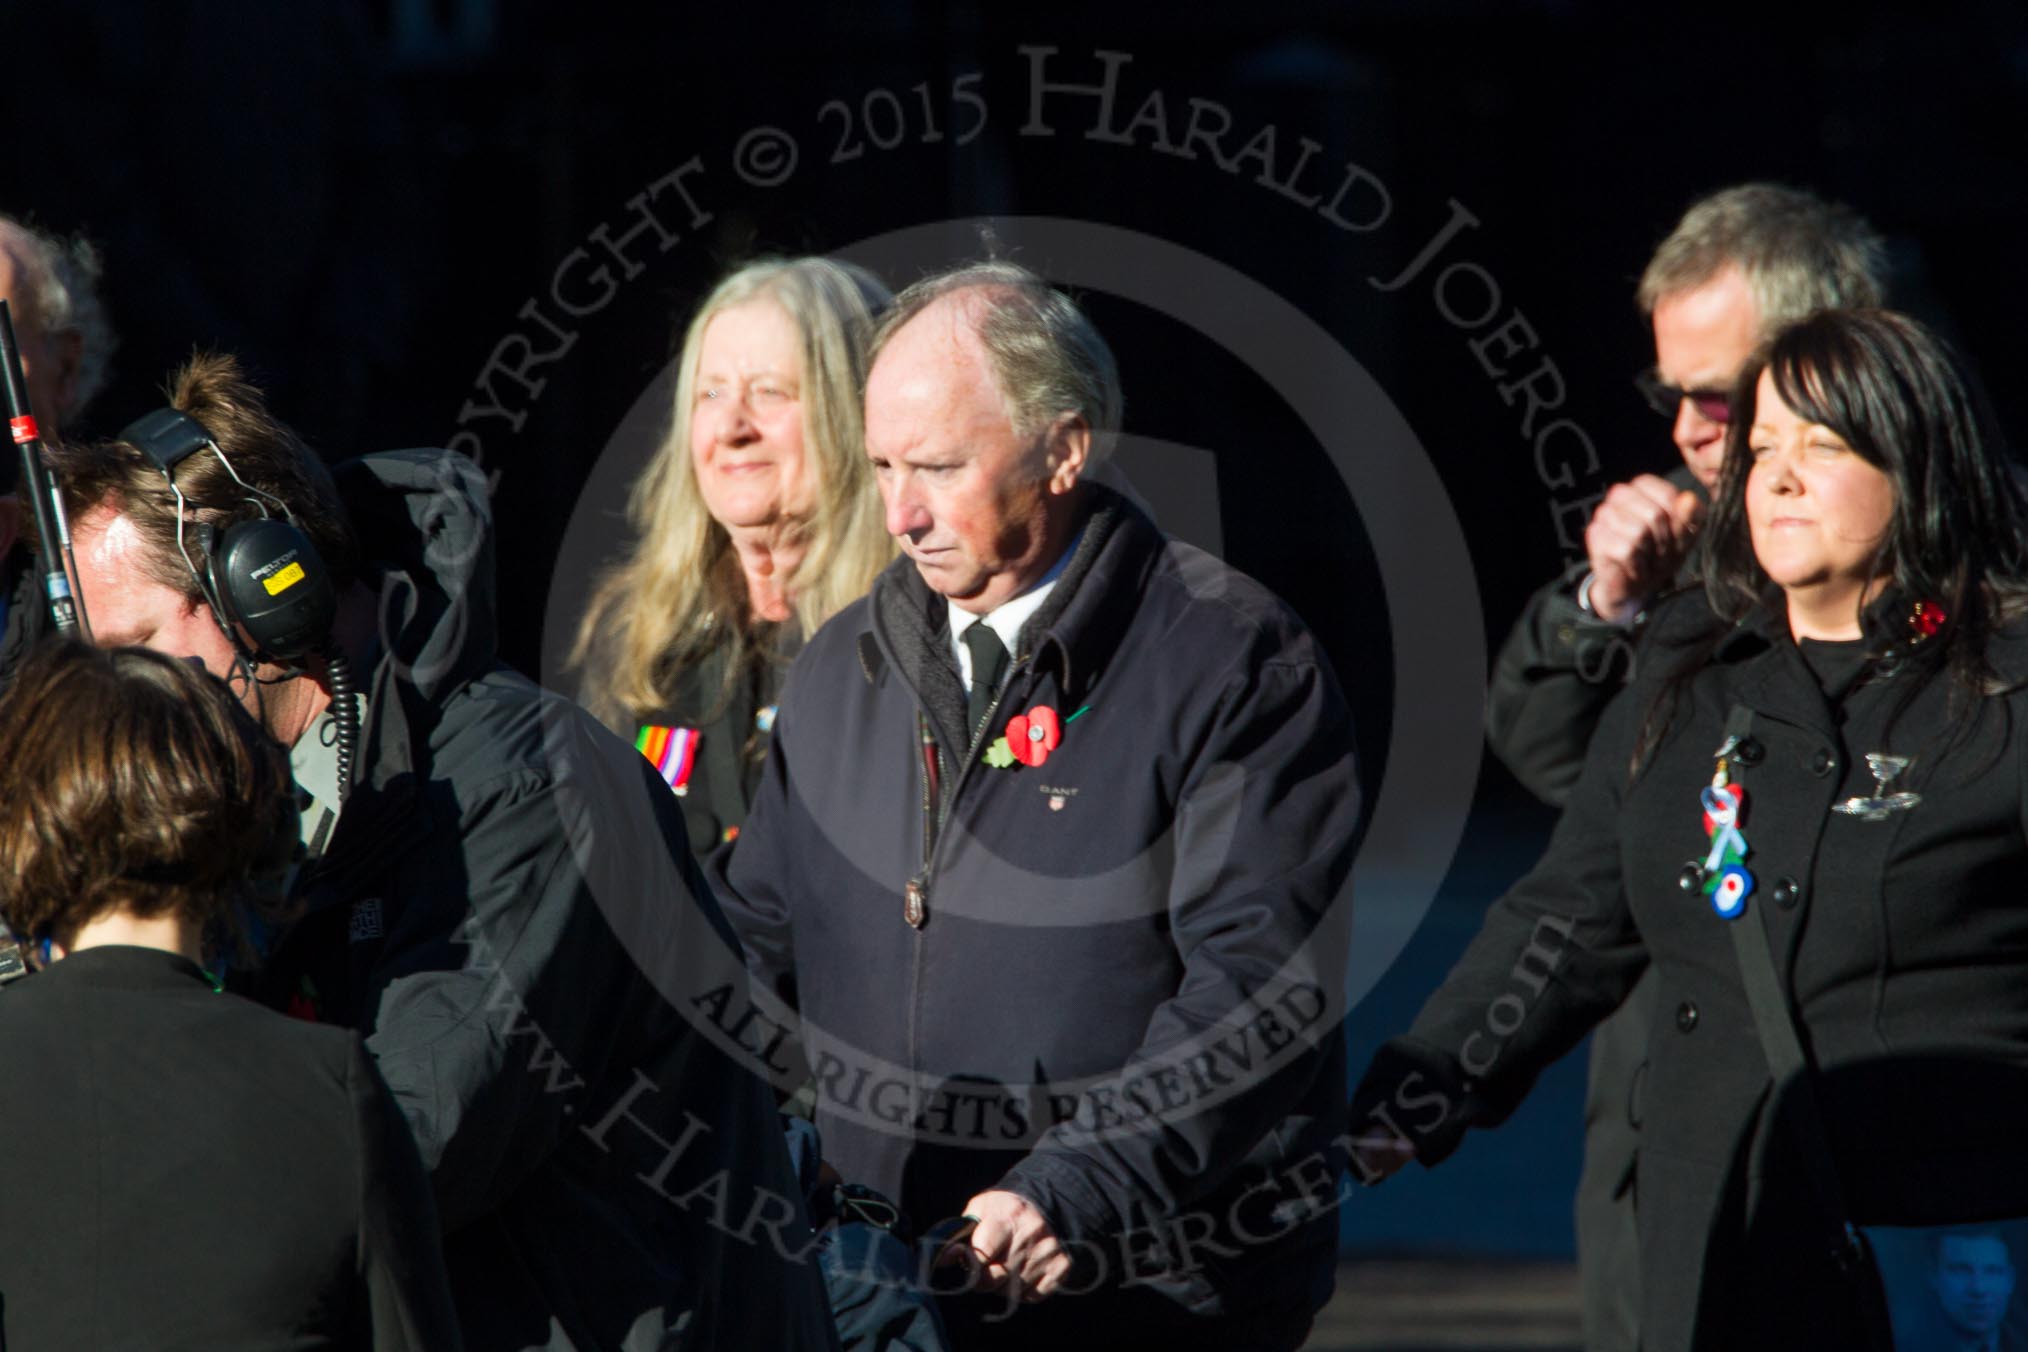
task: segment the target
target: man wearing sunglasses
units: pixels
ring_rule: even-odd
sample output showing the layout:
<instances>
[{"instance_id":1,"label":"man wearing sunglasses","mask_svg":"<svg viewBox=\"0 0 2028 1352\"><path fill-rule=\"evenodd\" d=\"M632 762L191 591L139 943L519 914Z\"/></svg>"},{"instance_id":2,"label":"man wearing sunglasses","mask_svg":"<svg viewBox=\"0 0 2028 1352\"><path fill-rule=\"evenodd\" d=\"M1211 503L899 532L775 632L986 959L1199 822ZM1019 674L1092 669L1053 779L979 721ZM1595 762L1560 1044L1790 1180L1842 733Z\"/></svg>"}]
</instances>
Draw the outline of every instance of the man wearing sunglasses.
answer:
<instances>
[{"instance_id":1,"label":"man wearing sunglasses","mask_svg":"<svg viewBox=\"0 0 2028 1352\"><path fill-rule=\"evenodd\" d=\"M1636 381L1651 406L1666 419L1682 462L1664 474L1641 474L1606 491L1585 532L1586 558L1533 595L1496 659L1486 712L1489 745L1525 787L1559 807L1579 777L1589 741L1607 704L1627 677L1646 608L1660 593L1694 582L1697 531L1723 462L1731 386L1754 347L1780 327L1815 310L1882 303L1885 248L1874 230L1852 210L1799 189L1758 182L1726 188L1694 203L1653 255L1639 283L1636 300L1653 327L1656 363ZM1587 1349L1612 1352L1637 1346L1638 1273L1633 1188L1639 1117L1635 1095L1654 994L1646 981L1593 1037L1584 1170L1576 1204Z\"/></svg>"}]
</instances>

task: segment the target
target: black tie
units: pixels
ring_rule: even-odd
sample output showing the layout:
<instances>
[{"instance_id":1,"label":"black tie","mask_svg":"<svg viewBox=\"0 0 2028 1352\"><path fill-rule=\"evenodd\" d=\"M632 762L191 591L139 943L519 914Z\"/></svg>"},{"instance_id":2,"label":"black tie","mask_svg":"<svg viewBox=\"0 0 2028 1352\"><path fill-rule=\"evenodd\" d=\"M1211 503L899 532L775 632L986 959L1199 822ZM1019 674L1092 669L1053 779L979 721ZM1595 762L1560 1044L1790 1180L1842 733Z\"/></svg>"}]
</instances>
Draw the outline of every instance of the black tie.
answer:
<instances>
[{"instance_id":1,"label":"black tie","mask_svg":"<svg viewBox=\"0 0 2028 1352\"><path fill-rule=\"evenodd\" d=\"M982 619L972 624L959 636L971 655L972 679L967 705L968 730L975 740L990 708L1008 660L1007 650L997 634Z\"/></svg>"}]
</instances>

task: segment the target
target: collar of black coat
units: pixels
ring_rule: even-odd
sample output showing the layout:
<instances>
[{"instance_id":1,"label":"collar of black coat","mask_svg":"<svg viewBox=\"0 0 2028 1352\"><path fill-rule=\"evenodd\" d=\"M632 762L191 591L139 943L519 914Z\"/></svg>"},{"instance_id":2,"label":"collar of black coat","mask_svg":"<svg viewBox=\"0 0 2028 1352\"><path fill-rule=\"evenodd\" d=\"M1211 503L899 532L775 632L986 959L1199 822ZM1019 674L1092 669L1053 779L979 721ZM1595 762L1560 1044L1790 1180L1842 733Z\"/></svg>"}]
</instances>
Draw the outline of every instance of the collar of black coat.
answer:
<instances>
[{"instance_id":1,"label":"collar of black coat","mask_svg":"<svg viewBox=\"0 0 2028 1352\"><path fill-rule=\"evenodd\" d=\"M1720 641L1715 656L1722 661L1775 644L1793 644L1785 598L1780 588L1770 585L1751 609L1731 627ZM1915 632L1911 624L1915 601L1891 582L1860 614L1861 637L1867 640L1868 651L1879 656L1894 656L1908 647Z\"/></svg>"},{"instance_id":2,"label":"collar of black coat","mask_svg":"<svg viewBox=\"0 0 2028 1352\"><path fill-rule=\"evenodd\" d=\"M162 949L136 945L98 945L71 953L45 970L35 979L58 978L65 982L105 989L132 990L186 989L194 982L207 989L213 986L212 978L185 956Z\"/></svg>"},{"instance_id":3,"label":"collar of black coat","mask_svg":"<svg viewBox=\"0 0 2028 1352\"><path fill-rule=\"evenodd\" d=\"M1913 632L1909 622L1914 603L1903 590L1890 583L1860 614L1861 635L1873 660L1859 667L1841 689L1824 692L1792 636L1783 592L1770 585L1752 610L1725 634L1714 651L1713 662L1738 663L1766 652L1770 657L1740 693L1763 712L1790 722L1828 732L1838 724L1834 708L1854 689L1873 681L1891 679L1907 668Z\"/></svg>"},{"instance_id":4,"label":"collar of black coat","mask_svg":"<svg viewBox=\"0 0 2028 1352\"><path fill-rule=\"evenodd\" d=\"M1082 515L1077 548L1048 598L1023 627L1015 645L1014 662L1054 666L1063 701L1075 706L1104 669L1138 602L1147 574L1160 554L1165 539L1152 521L1127 498L1102 484L1087 482L1081 487ZM871 680L880 662L891 662L912 688L942 746L966 747L965 695L950 637L948 602L926 584L912 561L905 556L895 560L876 580L870 598L871 630L860 638L861 661Z\"/></svg>"}]
</instances>

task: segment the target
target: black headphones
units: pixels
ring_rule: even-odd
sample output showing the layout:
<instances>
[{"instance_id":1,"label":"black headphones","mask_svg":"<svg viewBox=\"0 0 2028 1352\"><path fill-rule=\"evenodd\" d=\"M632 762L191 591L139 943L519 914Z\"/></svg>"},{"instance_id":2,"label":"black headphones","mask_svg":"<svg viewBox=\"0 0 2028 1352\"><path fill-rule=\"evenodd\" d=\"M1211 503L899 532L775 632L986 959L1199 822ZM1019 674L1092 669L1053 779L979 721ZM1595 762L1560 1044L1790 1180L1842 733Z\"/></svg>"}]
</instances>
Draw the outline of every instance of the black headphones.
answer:
<instances>
[{"instance_id":1,"label":"black headphones","mask_svg":"<svg viewBox=\"0 0 2028 1352\"><path fill-rule=\"evenodd\" d=\"M129 424L118 438L136 447L163 475L177 501L179 552L229 640L246 661L290 664L325 644L338 610L334 583L315 547L284 502L242 480L208 431L186 413L164 407ZM191 516L191 505L173 478L176 465L205 448L212 451L261 516L220 529ZM186 525L204 564L199 568L185 544Z\"/></svg>"},{"instance_id":2,"label":"black headphones","mask_svg":"<svg viewBox=\"0 0 2028 1352\"><path fill-rule=\"evenodd\" d=\"M288 666L318 651L325 659L336 727L337 794L341 803L350 795L360 720L359 703L348 659L331 637L338 610L335 584L319 553L284 501L244 481L211 435L200 423L179 410L164 407L131 423L119 434L162 473L177 501L177 548L252 684L255 664L265 661ZM175 481L174 468L194 453L210 449L261 515L221 530L191 516L191 504ZM186 527L204 563L201 568L191 559Z\"/></svg>"}]
</instances>

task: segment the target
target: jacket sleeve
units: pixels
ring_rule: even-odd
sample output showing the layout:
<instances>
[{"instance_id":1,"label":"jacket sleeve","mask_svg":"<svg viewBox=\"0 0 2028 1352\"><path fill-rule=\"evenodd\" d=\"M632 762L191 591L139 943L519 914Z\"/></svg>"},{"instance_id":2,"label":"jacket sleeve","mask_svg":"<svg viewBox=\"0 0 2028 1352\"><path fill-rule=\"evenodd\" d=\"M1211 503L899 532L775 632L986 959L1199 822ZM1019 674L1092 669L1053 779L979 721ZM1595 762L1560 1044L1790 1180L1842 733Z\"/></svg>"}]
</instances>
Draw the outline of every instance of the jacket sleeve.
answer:
<instances>
[{"instance_id":1,"label":"jacket sleeve","mask_svg":"<svg viewBox=\"0 0 2028 1352\"><path fill-rule=\"evenodd\" d=\"M462 1344L441 1254L438 1225L428 1182L409 1130L363 1046L354 1039L347 1072L359 1142L360 1227L357 1244L357 1264L364 1291L364 1321L371 1331L370 1346L381 1352L455 1352Z\"/></svg>"},{"instance_id":2,"label":"jacket sleeve","mask_svg":"<svg viewBox=\"0 0 2028 1352\"><path fill-rule=\"evenodd\" d=\"M1120 1232L1145 1213L1172 1214L1215 1192L1265 1139L1294 1115L1319 1112L1335 1124L1343 1107L1338 1036L1350 904L1344 897L1362 816L1348 711L1328 669L1317 658L1297 661L1277 657L1234 677L1219 699L1210 731L1182 786L1175 817L1167 916L1184 971L1175 994L1153 1010L1140 1044L1117 1080L1117 1102L1153 1099L1150 1086L1181 1074L1217 1040L1258 1028L1278 1053L1258 1060L1227 1094L1150 1114L1130 1131L1099 1131L1074 1119L1052 1127L998 1185L1035 1203L1066 1242ZM1273 1002L1301 985L1326 992L1327 1011L1301 1034L1280 1026ZM1328 1102L1319 1103L1319 1080L1331 1076Z\"/></svg>"},{"instance_id":3,"label":"jacket sleeve","mask_svg":"<svg viewBox=\"0 0 2028 1352\"><path fill-rule=\"evenodd\" d=\"M1571 799L1539 864L1489 909L1483 927L1405 1035L1381 1048L1353 1096L1351 1110L1355 1133L1381 1122L1409 1135L1423 1164L1435 1164L1455 1149L1467 1127L1496 1125L1513 1112L1543 1069L1574 1047L1593 1026L1619 1006L1647 966L1647 954L1626 903L1619 824L1631 750L1649 690L1644 685L1624 690L1607 712Z\"/></svg>"},{"instance_id":4,"label":"jacket sleeve","mask_svg":"<svg viewBox=\"0 0 2028 1352\"><path fill-rule=\"evenodd\" d=\"M1582 562L1534 594L1497 655L1487 698L1485 722L1489 748L1528 790L1552 806L1562 806L1570 796L1585 761L1585 753L1607 705L1628 677L1633 633L1588 614L1577 603L1575 590L1586 571Z\"/></svg>"},{"instance_id":5,"label":"jacket sleeve","mask_svg":"<svg viewBox=\"0 0 2028 1352\"><path fill-rule=\"evenodd\" d=\"M557 720L545 765L523 765L462 790L424 896L414 881L370 977L369 1007L377 1010L367 1043L414 1132L447 1233L494 1210L556 1149L585 1086L601 1083L610 1058L625 1055L641 1006L641 971L602 913L601 896L617 907L652 899L681 913L690 929L715 928L717 944L729 955L732 940L704 893L672 798L643 757L581 717L552 713Z\"/></svg>"}]
</instances>

